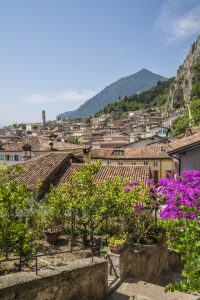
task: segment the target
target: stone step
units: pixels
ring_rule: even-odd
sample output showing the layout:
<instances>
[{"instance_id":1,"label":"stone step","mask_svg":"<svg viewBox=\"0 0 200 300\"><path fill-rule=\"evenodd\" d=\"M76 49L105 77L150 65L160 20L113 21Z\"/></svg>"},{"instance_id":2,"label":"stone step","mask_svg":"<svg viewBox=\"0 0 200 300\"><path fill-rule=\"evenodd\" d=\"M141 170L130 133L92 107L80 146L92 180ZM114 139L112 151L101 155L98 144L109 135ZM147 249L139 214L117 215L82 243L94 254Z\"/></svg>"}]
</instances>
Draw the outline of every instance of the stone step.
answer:
<instances>
[{"instance_id":1,"label":"stone step","mask_svg":"<svg viewBox=\"0 0 200 300\"><path fill-rule=\"evenodd\" d=\"M174 284L175 282L179 283L185 279L187 279L182 275L183 274L179 272L179 273L168 271L163 271L157 283L156 284L160 286L164 287L169 284Z\"/></svg>"},{"instance_id":2,"label":"stone step","mask_svg":"<svg viewBox=\"0 0 200 300\"><path fill-rule=\"evenodd\" d=\"M187 294L178 292L170 293L172 292L166 293L165 292L165 288L157 285L148 283L143 281L135 280L137 279L128 278L120 285L118 289L106 298L106 300L160 300L196 300L197 296L195 295Z\"/></svg>"}]
</instances>

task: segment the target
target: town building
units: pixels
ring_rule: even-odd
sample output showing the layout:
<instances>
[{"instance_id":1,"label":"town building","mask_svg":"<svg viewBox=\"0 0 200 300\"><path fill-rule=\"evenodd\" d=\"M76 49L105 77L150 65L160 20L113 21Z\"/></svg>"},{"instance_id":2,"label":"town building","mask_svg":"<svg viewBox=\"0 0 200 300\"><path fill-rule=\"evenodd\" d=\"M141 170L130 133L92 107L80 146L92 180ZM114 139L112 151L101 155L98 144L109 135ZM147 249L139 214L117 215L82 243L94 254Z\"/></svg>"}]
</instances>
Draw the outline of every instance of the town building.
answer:
<instances>
[{"instance_id":1,"label":"town building","mask_svg":"<svg viewBox=\"0 0 200 300\"><path fill-rule=\"evenodd\" d=\"M32 159L41 156L45 155L51 152L69 152L75 154L83 151L83 147L84 146L67 143L55 141L52 141L48 139L44 138L39 138L38 136L38 138L24 142L17 142L10 145L2 145L1 141L0 143L0 165L6 166L14 163L18 163L19 161L23 161L23 153L22 149L25 144L29 144L31 148L31 154L30 156Z\"/></svg>"},{"instance_id":2,"label":"town building","mask_svg":"<svg viewBox=\"0 0 200 300\"><path fill-rule=\"evenodd\" d=\"M111 165L125 165L123 166L132 165L140 166L142 165L146 165L150 166L151 172L151 176L156 183L160 178L164 178L168 176L167 174L169 173L174 177L174 162L172 158L167 154L168 148L167 144L156 143L145 147L133 149L128 148L126 149L91 149L91 163L93 163L100 159L102 160L102 164Z\"/></svg>"},{"instance_id":3,"label":"town building","mask_svg":"<svg viewBox=\"0 0 200 300\"><path fill-rule=\"evenodd\" d=\"M50 191L50 185L57 187L61 184L67 184L70 177L74 175L74 171L79 170L82 166L83 162L84 161L77 156L71 153L50 153L40 157L24 161L17 164L10 166L21 166L26 169L26 172L23 171L17 172L18 177L17 176L16 181L21 185L26 184L30 191L36 191L38 184L42 184L39 190L39 194L35 194L35 198L38 201L44 197L46 193ZM150 170L149 166L136 166L132 165L128 166L113 166L115 165L108 166L102 165L94 179L99 184L103 183L105 179L112 179L117 176L121 176L125 179L128 178L131 180L143 180L145 183L150 177ZM16 172L14 169L12 173Z\"/></svg>"},{"instance_id":4,"label":"town building","mask_svg":"<svg viewBox=\"0 0 200 300\"><path fill-rule=\"evenodd\" d=\"M169 145L168 155L174 159L175 165L175 174L179 174L184 171L194 170L195 171L200 171L200 132L191 135L183 138L172 141Z\"/></svg>"}]
</instances>

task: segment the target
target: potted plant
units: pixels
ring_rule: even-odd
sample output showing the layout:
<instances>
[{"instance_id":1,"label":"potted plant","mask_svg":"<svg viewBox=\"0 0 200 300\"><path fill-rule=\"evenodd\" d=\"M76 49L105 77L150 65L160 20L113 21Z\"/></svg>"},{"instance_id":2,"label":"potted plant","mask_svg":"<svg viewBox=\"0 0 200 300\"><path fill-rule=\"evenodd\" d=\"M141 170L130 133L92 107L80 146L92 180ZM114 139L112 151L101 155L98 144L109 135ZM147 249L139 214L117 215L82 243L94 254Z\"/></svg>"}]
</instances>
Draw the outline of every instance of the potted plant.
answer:
<instances>
[{"instance_id":1,"label":"potted plant","mask_svg":"<svg viewBox=\"0 0 200 300\"><path fill-rule=\"evenodd\" d=\"M63 226L66 219L67 203L66 199L63 196L60 191L55 188L56 187L51 187L51 191L47 196L41 203L39 207L40 214L44 217L44 227L43 231L46 240L49 244L54 245L58 242L58 239L61 233L61 229Z\"/></svg>"},{"instance_id":2,"label":"potted plant","mask_svg":"<svg viewBox=\"0 0 200 300\"><path fill-rule=\"evenodd\" d=\"M109 242L109 246L108 244L111 253L115 253L115 254L119 252L125 245L127 241L127 236L125 235L116 235L112 237Z\"/></svg>"}]
</instances>

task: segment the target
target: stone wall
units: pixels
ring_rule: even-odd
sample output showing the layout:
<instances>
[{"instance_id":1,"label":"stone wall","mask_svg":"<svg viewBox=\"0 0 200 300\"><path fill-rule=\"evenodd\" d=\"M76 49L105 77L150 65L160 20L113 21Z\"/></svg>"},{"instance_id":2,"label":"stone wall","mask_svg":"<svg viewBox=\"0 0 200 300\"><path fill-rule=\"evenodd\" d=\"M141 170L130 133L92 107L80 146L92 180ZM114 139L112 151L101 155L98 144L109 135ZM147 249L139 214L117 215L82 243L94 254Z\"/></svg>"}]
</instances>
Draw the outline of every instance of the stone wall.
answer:
<instances>
[{"instance_id":1,"label":"stone wall","mask_svg":"<svg viewBox=\"0 0 200 300\"><path fill-rule=\"evenodd\" d=\"M183 266L183 261L181 261L181 256L173 251L169 250L167 244L160 245L151 245L133 244L132 250L128 244L127 247L116 254L113 254L109 252L108 256L109 256L108 260L110 269L112 275L118 276L123 281L125 277L133 277L133 278L151 283L157 283L162 271L172 271L174 267L179 266ZM113 267L112 269L111 264Z\"/></svg>"},{"instance_id":2,"label":"stone wall","mask_svg":"<svg viewBox=\"0 0 200 300\"><path fill-rule=\"evenodd\" d=\"M62 300L98 300L103 298L107 294L108 286L108 270L107 261L95 257L92 263L91 258L73 261L66 264L62 264L39 269L38 276L35 275L35 271L21 272L0 277L0 300L14 300L12 299L20 300Z\"/></svg>"}]
</instances>

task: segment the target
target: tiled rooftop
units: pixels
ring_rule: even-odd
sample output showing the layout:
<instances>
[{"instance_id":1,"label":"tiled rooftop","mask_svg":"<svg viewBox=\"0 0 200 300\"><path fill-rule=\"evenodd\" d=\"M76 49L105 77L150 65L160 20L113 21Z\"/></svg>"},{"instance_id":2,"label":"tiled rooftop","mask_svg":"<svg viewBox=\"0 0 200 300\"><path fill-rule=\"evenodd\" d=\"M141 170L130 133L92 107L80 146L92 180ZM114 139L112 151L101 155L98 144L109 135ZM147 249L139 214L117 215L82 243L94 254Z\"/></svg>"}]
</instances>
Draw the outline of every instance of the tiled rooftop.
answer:
<instances>
[{"instance_id":1,"label":"tiled rooftop","mask_svg":"<svg viewBox=\"0 0 200 300\"><path fill-rule=\"evenodd\" d=\"M170 143L169 144L169 149L168 151L169 153L176 150L178 151L180 148L189 146L190 145L194 144L199 142L200 144L200 132L198 132L194 134L187 137L184 137L180 139L177 139L173 141Z\"/></svg>"},{"instance_id":2,"label":"tiled rooftop","mask_svg":"<svg viewBox=\"0 0 200 300\"><path fill-rule=\"evenodd\" d=\"M81 160L76 156L71 153L51 153L46 155L10 166L7 168L14 166L21 166L26 168L27 172L21 171L17 172L18 176L17 181L20 185L24 184L28 186L30 190L35 190L38 184L42 183L41 192L43 189L43 194L50 189L50 184L57 186L63 183L67 183L70 176L73 176L74 172L82 167ZM95 179L98 184L103 183L105 179L111 179L117 176L121 176L125 179L128 178L131 180L141 180L145 181L149 179L150 175L150 167L142 165L142 166L136 165L122 166L102 165L98 173L95 177ZM79 163L70 163L70 158L78 159ZM13 177L16 173L13 170Z\"/></svg>"},{"instance_id":3,"label":"tiled rooftop","mask_svg":"<svg viewBox=\"0 0 200 300\"><path fill-rule=\"evenodd\" d=\"M120 176L124 178L124 179L128 178L131 180L141 180L145 181L149 179L150 175L150 167L148 166L135 166L133 165L125 166L103 165L102 164L98 173L95 177L95 181L99 184L103 183L106 179L111 179L117 176ZM58 176L53 182L54 186L58 186L63 183L67 183L71 175L72 177L75 171L79 169L82 165L80 164L72 164L63 166L59 172Z\"/></svg>"},{"instance_id":4,"label":"tiled rooftop","mask_svg":"<svg viewBox=\"0 0 200 300\"><path fill-rule=\"evenodd\" d=\"M23 162L21 162L7 167L23 166L21 167L26 168L27 172L21 171L18 174L17 182L21 185L26 184L24 185L28 185L29 189L31 189L31 190L36 188L37 184L43 183L44 184L49 178L54 173L61 168L61 166L65 163L69 162L70 158L75 156L71 153L49 153L49 154L33 159Z\"/></svg>"},{"instance_id":5,"label":"tiled rooftop","mask_svg":"<svg viewBox=\"0 0 200 300\"><path fill-rule=\"evenodd\" d=\"M154 144L144 147L132 149L130 148L124 149L124 154L123 159L138 159L159 158L170 158L168 154L167 153L168 148L166 144L160 144ZM91 152L91 158L97 158L122 159L122 156L116 156L112 155L113 149L92 149Z\"/></svg>"},{"instance_id":6,"label":"tiled rooftop","mask_svg":"<svg viewBox=\"0 0 200 300\"><path fill-rule=\"evenodd\" d=\"M36 138L38 139L29 140L25 142L17 142L11 145L5 146L3 146L3 150L0 151L18 151L18 152L22 151L22 149L23 145L28 143L31 147L31 150L34 151L40 151L44 152L53 151L66 151L70 149L80 149L84 148L82 146L68 143L64 143L56 141L52 141L53 143L53 150L49 150L49 140L44 138Z\"/></svg>"}]
</instances>

